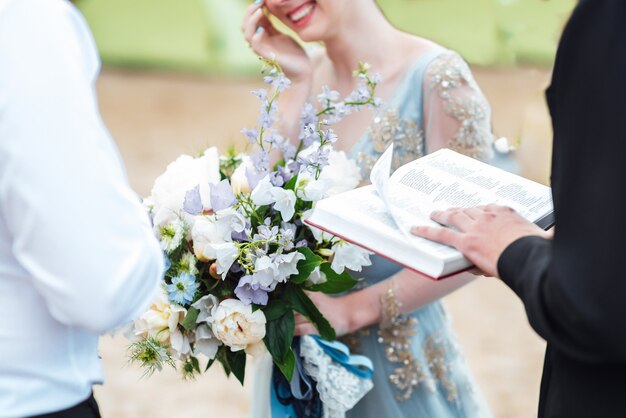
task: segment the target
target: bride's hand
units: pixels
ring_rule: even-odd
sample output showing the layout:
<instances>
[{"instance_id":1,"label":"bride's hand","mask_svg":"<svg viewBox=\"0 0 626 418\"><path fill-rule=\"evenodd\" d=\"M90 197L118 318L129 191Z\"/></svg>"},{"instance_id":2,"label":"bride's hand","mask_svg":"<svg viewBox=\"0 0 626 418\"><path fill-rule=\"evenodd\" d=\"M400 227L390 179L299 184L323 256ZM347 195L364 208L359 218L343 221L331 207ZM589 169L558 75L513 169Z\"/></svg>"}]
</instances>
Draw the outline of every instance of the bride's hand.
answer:
<instances>
[{"instance_id":1,"label":"bride's hand","mask_svg":"<svg viewBox=\"0 0 626 418\"><path fill-rule=\"evenodd\" d=\"M342 336L351 332L351 313L342 297L331 297L319 292L307 292L309 297L335 330L338 337ZM296 323L295 334L299 336L304 335L319 334L309 320L296 312L295 317Z\"/></svg>"},{"instance_id":2,"label":"bride's hand","mask_svg":"<svg viewBox=\"0 0 626 418\"><path fill-rule=\"evenodd\" d=\"M269 19L263 12L263 3L259 4L256 3L249 6L246 11L241 28L245 38L254 52L260 56L269 59L276 59L278 63L282 68L285 74L291 81L296 83L303 82L310 82L312 75L312 70L311 61L302 47L291 37L279 31L274 27Z\"/></svg>"}]
</instances>

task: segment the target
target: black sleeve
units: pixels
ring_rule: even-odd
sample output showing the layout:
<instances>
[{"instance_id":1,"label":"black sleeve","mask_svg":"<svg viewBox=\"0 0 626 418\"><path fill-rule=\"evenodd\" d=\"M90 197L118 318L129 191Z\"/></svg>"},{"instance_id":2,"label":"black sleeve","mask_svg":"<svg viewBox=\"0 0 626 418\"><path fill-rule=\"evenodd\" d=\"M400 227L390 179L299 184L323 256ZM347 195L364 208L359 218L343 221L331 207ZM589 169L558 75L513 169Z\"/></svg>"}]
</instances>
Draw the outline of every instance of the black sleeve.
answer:
<instances>
[{"instance_id":1,"label":"black sleeve","mask_svg":"<svg viewBox=\"0 0 626 418\"><path fill-rule=\"evenodd\" d=\"M523 300L531 326L555 348L573 357L586 361L626 361L626 2L622 0L581 0L566 28L560 45L548 98L554 129L552 179L556 224L554 241L533 237L522 238L509 246L499 258L498 269L501 277Z\"/></svg>"}]
</instances>

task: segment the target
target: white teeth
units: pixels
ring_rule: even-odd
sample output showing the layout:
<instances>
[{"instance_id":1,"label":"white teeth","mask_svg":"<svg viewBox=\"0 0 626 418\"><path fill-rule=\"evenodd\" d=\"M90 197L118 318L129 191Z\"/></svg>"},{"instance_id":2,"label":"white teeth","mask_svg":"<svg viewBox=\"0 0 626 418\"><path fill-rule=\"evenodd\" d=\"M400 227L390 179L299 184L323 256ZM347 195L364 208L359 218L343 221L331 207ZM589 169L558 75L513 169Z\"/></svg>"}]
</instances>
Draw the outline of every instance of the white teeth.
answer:
<instances>
[{"instance_id":1,"label":"white teeth","mask_svg":"<svg viewBox=\"0 0 626 418\"><path fill-rule=\"evenodd\" d=\"M313 6L314 5L310 4L309 5L303 8L290 16L290 19L294 22L296 22L304 18L309 15L312 11L313 10Z\"/></svg>"}]
</instances>

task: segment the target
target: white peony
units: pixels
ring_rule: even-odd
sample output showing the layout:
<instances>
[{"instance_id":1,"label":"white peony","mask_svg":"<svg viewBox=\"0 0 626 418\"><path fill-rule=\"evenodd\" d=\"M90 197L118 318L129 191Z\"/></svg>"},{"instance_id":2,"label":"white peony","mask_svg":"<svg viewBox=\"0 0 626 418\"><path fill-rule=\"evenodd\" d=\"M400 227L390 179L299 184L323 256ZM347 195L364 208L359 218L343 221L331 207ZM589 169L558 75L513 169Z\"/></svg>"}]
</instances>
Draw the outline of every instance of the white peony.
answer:
<instances>
[{"instance_id":1,"label":"white peony","mask_svg":"<svg viewBox=\"0 0 626 418\"><path fill-rule=\"evenodd\" d=\"M353 271L361 271L363 266L367 266L371 265L370 255L374 254L369 251L357 246L344 241L339 241L331 248L334 252L333 261L332 259L331 267L336 273L341 274L346 268Z\"/></svg>"},{"instance_id":2,"label":"white peony","mask_svg":"<svg viewBox=\"0 0 626 418\"><path fill-rule=\"evenodd\" d=\"M163 209L168 209L176 213L182 212L184 203L185 194L199 184L202 202L204 209L211 209L209 184L220 182L219 159L217 148L213 147L206 150L202 157L196 158L186 155L181 156L173 162L169 164L165 172L157 178L152 189L151 196L154 214L158 214Z\"/></svg>"},{"instance_id":3,"label":"white peony","mask_svg":"<svg viewBox=\"0 0 626 418\"><path fill-rule=\"evenodd\" d=\"M245 350L248 346L261 342L265 336L266 332L266 318L263 312L259 310L252 312L252 306L243 304L242 302L236 299L225 299L213 310L212 321L213 334L233 351Z\"/></svg>"}]
</instances>

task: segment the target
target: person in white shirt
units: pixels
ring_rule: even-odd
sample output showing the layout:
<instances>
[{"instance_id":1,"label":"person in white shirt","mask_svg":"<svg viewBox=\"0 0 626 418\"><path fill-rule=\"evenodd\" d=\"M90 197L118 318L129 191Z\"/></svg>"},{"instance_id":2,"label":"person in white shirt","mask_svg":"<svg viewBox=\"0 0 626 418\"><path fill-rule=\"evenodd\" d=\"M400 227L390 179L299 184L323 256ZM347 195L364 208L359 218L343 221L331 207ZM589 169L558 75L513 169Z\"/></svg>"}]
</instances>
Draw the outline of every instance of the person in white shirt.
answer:
<instances>
[{"instance_id":1,"label":"person in white shirt","mask_svg":"<svg viewBox=\"0 0 626 418\"><path fill-rule=\"evenodd\" d=\"M47 414L51 417L100 417L91 386L104 380L97 350L98 336L131 320L147 307L157 290L164 270L163 256L139 199L130 189L120 156L99 115L94 85L100 66L95 43L81 14L67 0L0 0L0 418L18 418Z\"/></svg>"}]
</instances>

